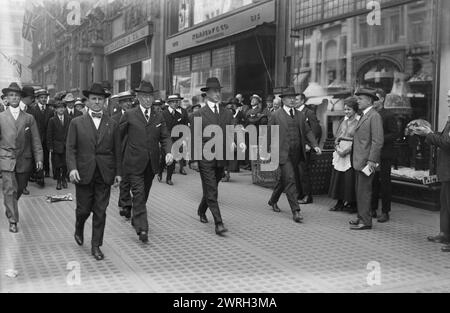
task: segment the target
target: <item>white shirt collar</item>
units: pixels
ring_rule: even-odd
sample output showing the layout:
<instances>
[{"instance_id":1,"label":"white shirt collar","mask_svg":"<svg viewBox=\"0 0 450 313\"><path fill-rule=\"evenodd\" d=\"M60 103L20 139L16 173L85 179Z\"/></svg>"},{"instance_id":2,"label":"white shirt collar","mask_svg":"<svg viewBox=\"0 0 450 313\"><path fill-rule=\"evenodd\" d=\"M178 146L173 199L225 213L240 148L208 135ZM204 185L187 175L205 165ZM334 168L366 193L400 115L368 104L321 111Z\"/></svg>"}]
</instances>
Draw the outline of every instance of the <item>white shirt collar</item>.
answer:
<instances>
[{"instance_id":1,"label":"white shirt collar","mask_svg":"<svg viewBox=\"0 0 450 313\"><path fill-rule=\"evenodd\" d=\"M169 106L168 109L171 114L173 114L173 113L175 110Z\"/></svg>"},{"instance_id":2,"label":"white shirt collar","mask_svg":"<svg viewBox=\"0 0 450 313\"><path fill-rule=\"evenodd\" d=\"M88 111L88 115L89 114L91 118L93 118L92 115L92 113L101 113L103 117L104 112L103 114L103 111L95 112L89 109Z\"/></svg>"},{"instance_id":3,"label":"white shirt collar","mask_svg":"<svg viewBox=\"0 0 450 313\"><path fill-rule=\"evenodd\" d=\"M217 111L218 113L220 109L219 108L219 104L211 101L207 100L207 104L213 113L214 111L214 106L217 106Z\"/></svg>"},{"instance_id":4,"label":"white shirt collar","mask_svg":"<svg viewBox=\"0 0 450 313\"><path fill-rule=\"evenodd\" d=\"M288 115L290 115L290 111L292 109L288 107L289 106L284 105L283 108ZM292 108L294 111L294 115L295 113L295 108Z\"/></svg>"},{"instance_id":5,"label":"white shirt collar","mask_svg":"<svg viewBox=\"0 0 450 313\"><path fill-rule=\"evenodd\" d=\"M140 108L142 112L144 115L145 117L145 110L148 110L146 108L145 108L141 105L140 104ZM151 114L151 109L150 108L148 109L149 115Z\"/></svg>"},{"instance_id":6,"label":"white shirt collar","mask_svg":"<svg viewBox=\"0 0 450 313\"><path fill-rule=\"evenodd\" d=\"M74 108L70 109L71 108L67 108L68 112L70 113L74 113Z\"/></svg>"},{"instance_id":7,"label":"white shirt collar","mask_svg":"<svg viewBox=\"0 0 450 313\"><path fill-rule=\"evenodd\" d=\"M365 115L374 107L372 106L371 106L367 108L363 111L364 115Z\"/></svg>"},{"instance_id":8,"label":"white shirt collar","mask_svg":"<svg viewBox=\"0 0 450 313\"><path fill-rule=\"evenodd\" d=\"M302 112L304 110L305 106L305 104L301 105L298 109L298 111Z\"/></svg>"},{"instance_id":9,"label":"white shirt collar","mask_svg":"<svg viewBox=\"0 0 450 313\"><path fill-rule=\"evenodd\" d=\"M19 114L21 110L20 106L19 106L15 108L11 106L9 106L10 110L12 114Z\"/></svg>"}]
</instances>

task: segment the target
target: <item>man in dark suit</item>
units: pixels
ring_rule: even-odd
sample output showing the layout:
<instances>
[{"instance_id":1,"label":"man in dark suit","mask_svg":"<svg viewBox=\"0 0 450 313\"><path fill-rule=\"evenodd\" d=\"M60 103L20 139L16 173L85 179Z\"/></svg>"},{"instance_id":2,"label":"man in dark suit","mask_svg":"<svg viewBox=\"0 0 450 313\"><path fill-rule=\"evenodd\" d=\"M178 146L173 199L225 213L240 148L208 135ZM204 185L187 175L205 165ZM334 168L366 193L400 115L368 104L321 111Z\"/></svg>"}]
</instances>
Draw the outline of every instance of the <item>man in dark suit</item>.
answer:
<instances>
[{"instance_id":1,"label":"man in dark suit","mask_svg":"<svg viewBox=\"0 0 450 313\"><path fill-rule=\"evenodd\" d=\"M384 143L383 124L381 117L377 111L373 107L375 101L379 100L375 89L369 88L363 88L354 93L358 98L359 108L363 111L363 115L357 125L353 143L353 166L355 170L356 189L356 193L358 213L358 218L350 222L352 230L366 230L372 228L372 217L370 213L372 196L372 186L375 171L379 165L381 152Z\"/></svg>"},{"instance_id":2,"label":"man in dark suit","mask_svg":"<svg viewBox=\"0 0 450 313\"><path fill-rule=\"evenodd\" d=\"M138 89L134 90L139 101L140 105L137 107L125 112L120 121L120 133L122 139L128 137L124 152L123 165L124 172L127 176L130 182L133 196L132 203L132 223L141 241L145 243L148 242L148 228L147 209L146 205L154 177L159 171L160 144L165 154L166 162L169 166L173 161L173 157L171 153L172 145L172 141L162 114L150 111L153 103L155 91L152 84L147 81L142 81Z\"/></svg>"},{"instance_id":3,"label":"man in dark suit","mask_svg":"<svg viewBox=\"0 0 450 313\"><path fill-rule=\"evenodd\" d=\"M64 102L66 107L66 112L65 112L70 119L71 120L79 116L83 115L84 114L80 111L75 109L75 106L76 100L73 95L72 93L67 93L63 99Z\"/></svg>"},{"instance_id":4,"label":"man in dark suit","mask_svg":"<svg viewBox=\"0 0 450 313\"><path fill-rule=\"evenodd\" d=\"M379 201L381 194L382 206L382 214L378 221L380 223L388 222L390 218L389 214L391 210L392 187L391 184L391 170L395 153L394 142L399 137L399 133L396 120L395 115L388 110L384 108L384 105L386 94L382 89L377 89L377 95L379 99L374 106L382 118L384 135L384 144L381 153L381 162L379 167L374 176L373 187L371 210L372 217L376 218Z\"/></svg>"},{"instance_id":5,"label":"man in dark suit","mask_svg":"<svg viewBox=\"0 0 450 313\"><path fill-rule=\"evenodd\" d=\"M187 111L180 106L183 99L179 94L174 94L169 96L166 100L169 106L168 109L163 111L162 114L166 123L168 131L171 135L173 129L177 125L189 125L189 120ZM166 184L173 186L172 176L175 169L175 161L169 166L167 166ZM161 158L160 170L158 174L158 181L162 181L162 176L163 170L165 163L165 158L164 154ZM184 168L185 161L182 158L179 162L180 166L180 174L186 175ZM172 143L176 142L181 137L172 137Z\"/></svg>"},{"instance_id":6,"label":"man in dark suit","mask_svg":"<svg viewBox=\"0 0 450 313\"><path fill-rule=\"evenodd\" d=\"M22 96L24 95L17 83L11 83L9 87L2 90L9 104L9 108L0 114L0 171L2 172L4 205L6 210L6 215L10 224L9 229L13 234L18 232L17 224L19 220L18 202L28 181L30 175L34 167L33 160L33 156L36 163L36 169L41 170L43 166L43 155L41 142L39 132L34 118L20 109L19 104Z\"/></svg>"},{"instance_id":7,"label":"man in dark suit","mask_svg":"<svg viewBox=\"0 0 450 313\"><path fill-rule=\"evenodd\" d=\"M28 112L33 115L36 121L39 131L43 148L44 158L44 170L36 173L36 180L38 184L42 187L46 186L45 185L44 177L50 177L50 173L49 154L47 142L47 129L49 120L55 115L53 109L47 106L47 102L49 94L45 89L39 89L36 93L38 103L33 107L29 107Z\"/></svg>"},{"instance_id":8,"label":"man in dark suit","mask_svg":"<svg viewBox=\"0 0 450 313\"><path fill-rule=\"evenodd\" d=\"M310 181L311 174L309 168L311 160L311 150L310 143L307 142L305 146L306 152L306 158L300 162L299 173L298 178L296 183L299 197L299 204L308 204L313 203L311 180ZM315 139L318 144L320 143L322 135L322 129L319 121L316 115L314 108L307 104L307 100L306 96L302 92L297 99L298 101L298 105L297 109L302 112L306 119L308 125L312 131Z\"/></svg>"},{"instance_id":9,"label":"man in dark suit","mask_svg":"<svg viewBox=\"0 0 450 313\"><path fill-rule=\"evenodd\" d=\"M283 108L272 113L269 120L269 128L275 126L279 126L279 137L278 142L271 142L270 147L271 155L276 148L279 153L279 161L281 172L281 176L277 183L270 200L269 204L276 213L281 211L277 204L282 193L285 191L293 216L294 221L298 223L302 222L303 218L300 212L300 207L298 201L298 192L296 186L296 180L299 173L300 163L306 159L306 153L305 148L307 140L311 144L317 154L322 153L307 122L305 117L302 113L295 109L296 103L296 98L299 94L295 92L295 88L291 87L285 90L280 96L283 102Z\"/></svg>"},{"instance_id":10,"label":"man in dark suit","mask_svg":"<svg viewBox=\"0 0 450 313\"><path fill-rule=\"evenodd\" d=\"M426 137L426 143L436 146L438 149L438 155L437 174L438 178L441 183L440 208L440 233L436 236L427 237L429 241L446 245L442 247L442 252L450 252L450 90L447 97L448 107L448 120L443 131L439 133L434 133L429 127L417 127L414 132L415 134Z\"/></svg>"},{"instance_id":11,"label":"man in dark suit","mask_svg":"<svg viewBox=\"0 0 450 313\"><path fill-rule=\"evenodd\" d=\"M202 184L203 196L197 212L201 223L209 223L206 214L208 207L213 215L215 225L215 231L217 235L221 235L228 231L224 226L218 203L218 185L224 175L224 169L226 165L226 151L230 148L234 150L237 145L233 142L232 147L227 147L227 140L222 138L223 147L211 147L211 155L206 155L202 152L205 145L214 137L204 137L203 134L204 129L209 126L220 127L224 136L226 133L226 125L233 125L233 117L231 112L224 107L220 105L221 97L221 86L219 80L215 77L207 79L206 86L200 89L206 94L206 105L193 114L191 124L194 153L192 155L194 161L198 161L198 166ZM197 136L201 138L201 146L195 145L196 140L200 140ZM196 127L197 123L201 124L201 128ZM196 133L196 129L201 130L201 133ZM222 151L224 155L220 155Z\"/></svg>"},{"instance_id":12,"label":"man in dark suit","mask_svg":"<svg viewBox=\"0 0 450 313\"><path fill-rule=\"evenodd\" d=\"M110 199L111 185L119 186L121 179L122 166L121 161L121 145L118 126L113 120L103 113L103 106L107 95L100 84L94 83L89 90L84 90L83 94L88 98L87 105L89 109L88 114L75 118L70 122L66 147L66 155L68 168L70 172L70 180L76 184L76 202L77 200L75 231L74 238L78 245L82 245L84 241L84 224L93 212L92 231L91 252L96 260L104 260L104 255L100 249L103 243L103 239L106 219L106 211Z\"/></svg>"},{"instance_id":13,"label":"man in dark suit","mask_svg":"<svg viewBox=\"0 0 450 313\"><path fill-rule=\"evenodd\" d=\"M52 168L54 169L57 180L57 184L56 189L59 190L68 188L66 179L67 175L66 150L66 142L70 121L70 119L66 113L65 106L62 101L56 101L54 104L56 112L56 115L50 119L47 131L47 145L52 157Z\"/></svg>"},{"instance_id":14,"label":"man in dark suit","mask_svg":"<svg viewBox=\"0 0 450 313\"><path fill-rule=\"evenodd\" d=\"M131 218L132 202L131 189L131 185L129 179L124 173L122 179L120 186L120 189L118 205L119 209L119 214L127 219ZM113 114L111 118L119 125L121 119L125 112L131 109L133 102L135 98L134 92L130 91L126 91L118 94L118 98L120 109ZM127 142L127 135L122 140L122 154Z\"/></svg>"}]
</instances>

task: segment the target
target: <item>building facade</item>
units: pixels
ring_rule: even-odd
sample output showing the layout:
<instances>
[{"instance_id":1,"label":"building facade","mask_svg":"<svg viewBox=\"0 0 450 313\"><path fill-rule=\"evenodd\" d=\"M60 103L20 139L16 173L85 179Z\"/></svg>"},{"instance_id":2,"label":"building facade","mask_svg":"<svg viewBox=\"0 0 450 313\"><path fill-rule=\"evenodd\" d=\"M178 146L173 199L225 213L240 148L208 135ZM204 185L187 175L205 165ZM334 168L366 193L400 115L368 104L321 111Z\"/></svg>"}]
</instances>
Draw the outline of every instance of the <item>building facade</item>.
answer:
<instances>
[{"instance_id":1,"label":"building facade","mask_svg":"<svg viewBox=\"0 0 450 313\"><path fill-rule=\"evenodd\" d=\"M218 77L223 87L222 93L224 98L240 93L248 99L254 93L264 96L271 94L275 86L274 75L275 71L276 11L277 0L263 1L242 0L222 1L190 0L171 0L166 2L167 28L166 53L168 63L167 70L167 85L171 92L178 92L185 98L191 101L201 94L200 88L205 85L207 78L213 76Z\"/></svg>"}]
</instances>

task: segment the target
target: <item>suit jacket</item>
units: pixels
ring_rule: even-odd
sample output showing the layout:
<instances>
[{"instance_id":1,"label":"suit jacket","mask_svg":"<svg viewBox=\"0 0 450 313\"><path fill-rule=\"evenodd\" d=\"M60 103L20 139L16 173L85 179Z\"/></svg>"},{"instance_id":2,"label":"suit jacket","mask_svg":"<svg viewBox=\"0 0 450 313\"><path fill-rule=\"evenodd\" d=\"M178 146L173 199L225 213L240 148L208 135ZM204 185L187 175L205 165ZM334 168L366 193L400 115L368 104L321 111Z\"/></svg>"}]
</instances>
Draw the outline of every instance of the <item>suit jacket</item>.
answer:
<instances>
[{"instance_id":1,"label":"suit jacket","mask_svg":"<svg viewBox=\"0 0 450 313\"><path fill-rule=\"evenodd\" d=\"M64 117L64 124L63 126L59 117L60 116L55 116L50 119L47 130L47 144L48 150L53 150L54 153L63 154L66 150L66 142L69 126L71 121L68 115L65 112Z\"/></svg>"},{"instance_id":2,"label":"suit jacket","mask_svg":"<svg viewBox=\"0 0 450 313\"><path fill-rule=\"evenodd\" d=\"M84 185L89 184L92 180L97 166L106 184L113 185L115 176L122 176L121 155L121 146L118 125L111 118L104 114L98 130L95 127L95 125L90 115L86 114L73 119L70 123L68 133L66 147L66 159L69 172L76 169L79 173L81 179L79 184Z\"/></svg>"},{"instance_id":3,"label":"suit jacket","mask_svg":"<svg viewBox=\"0 0 450 313\"><path fill-rule=\"evenodd\" d=\"M232 113L228 109L223 106L219 108L219 115L215 114L208 105L206 105L200 109L193 114L191 122L191 127L192 141L191 148L200 150L200 148L195 144L196 140L195 127L195 118L200 118L201 122L201 150L202 152L200 157L194 153L194 150L192 150L191 154L193 161L199 161L215 163L216 167L225 167L226 163L226 159L227 151L232 148L227 146L227 141L229 142L234 141L234 138L230 138L227 140L226 135L226 126L229 125L233 126L233 117ZM206 127L211 125L216 125L220 127L222 131L223 137L223 155L218 155L218 157L211 160L206 160L203 155L203 149L206 143L212 139L212 137L203 136L203 133ZM213 135L216 136L217 134Z\"/></svg>"},{"instance_id":4,"label":"suit jacket","mask_svg":"<svg viewBox=\"0 0 450 313\"><path fill-rule=\"evenodd\" d=\"M27 111L35 118L41 139L42 145L46 146L47 129L49 120L54 116L54 110L47 105L44 111L41 111L38 104L34 105L36 106L29 107Z\"/></svg>"},{"instance_id":5,"label":"suit jacket","mask_svg":"<svg viewBox=\"0 0 450 313\"><path fill-rule=\"evenodd\" d=\"M388 110L383 108L378 112L381 117L383 122L384 140L384 144L381 153L381 159L391 159L395 158L395 152L394 145L395 141L399 136L399 131L397 125L397 121L395 115Z\"/></svg>"},{"instance_id":6,"label":"suit jacket","mask_svg":"<svg viewBox=\"0 0 450 313\"><path fill-rule=\"evenodd\" d=\"M74 112L72 117L71 115L70 117L69 112L67 108L65 110L65 114L67 114L70 119L73 119L79 116L82 116L83 114L83 113L79 111L74 108Z\"/></svg>"},{"instance_id":7,"label":"suit jacket","mask_svg":"<svg viewBox=\"0 0 450 313\"><path fill-rule=\"evenodd\" d=\"M438 147L437 168L437 173L438 177L441 182L450 182L450 120L444 129L441 133L435 134L430 134L426 136L426 143L437 146Z\"/></svg>"},{"instance_id":8,"label":"suit jacket","mask_svg":"<svg viewBox=\"0 0 450 313\"><path fill-rule=\"evenodd\" d=\"M274 149L278 149L279 153L279 161L280 165L286 164L289 160L289 130L288 125L290 117L283 108L272 113L269 120L269 130L268 139L270 143L270 151L274 151ZM311 129L307 123L304 114L299 111L294 109L296 123L300 132L301 136L300 148L302 149L304 158L306 161L306 151L305 146L307 142L314 147L318 147L318 144ZM275 125L279 125L279 137L278 144L270 141L271 137L270 128Z\"/></svg>"},{"instance_id":9,"label":"suit jacket","mask_svg":"<svg viewBox=\"0 0 450 313\"><path fill-rule=\"evenodd\" d=\"M36 162L43 162L43 151L40 136L36 122L32 115L21 111L20 112L17 120L14 120L13 116L9 109L0 113L0 171L14 171L17 173L24 173L31 172L34 167L33 157Z\"/></svg>"},{"instance_id":10,"label":"suit jacket","mask_svg":"<svg viewBox=\"0 0 450 313\"><path fill-rule=\"evenodd\" d=\"M301 112L305 115L306 119L306 120L312 131L317 142L320 143L320 141L322 137L322 128L314 110L305 105L302 111Z\"/></svg>"},{"instance_id":11,"label":"suit jacket","mask_svg":"<svg viewBox=\"0 0 450 313\"><path fill-rule=\"evenodd\" d=\"M172 145L172 141L163 116L161 113L151 112L149 122L147 122L142 111L140 106L125 112L120 121L120 133L122 140L128 135L128 139L124 151L123 167L125 174L138 175L142 174L145 170L150 160L152 169L155 174L159 173L160 146L166 154L171 153Z\"/></svg>"},{"instance_id":12,"label":"suit jacket","mask_svg":"<svg viewBox=\"0 0 450 313\"><path fill-rule=\"evenodd\" d=\"M185 109L181 108L181 114L177 111L172 115L169 110L169 109L163 111L162 114L166 123L167 128L170 134L171 134L173 128L177 125L186 125L186 127L189 123L189 117L187 112ZM176 137L172 137L172 140L175 141L179 139L181 137L174 136Z\"/></svg>"},{"instance_id":13,"label":"suit jacket","mask_svg":"<svg viewBox=\"0 0 450 313\"><path fill-rule=\"evenodd\" d=\"M362 171L366 166L369 161L379 164L381 160L381 151L384 143L383 124L380 114L373 108L366 113L361 118L356 128L353 143L353 166L355 170Z\"/></svg>"}]
</instances>

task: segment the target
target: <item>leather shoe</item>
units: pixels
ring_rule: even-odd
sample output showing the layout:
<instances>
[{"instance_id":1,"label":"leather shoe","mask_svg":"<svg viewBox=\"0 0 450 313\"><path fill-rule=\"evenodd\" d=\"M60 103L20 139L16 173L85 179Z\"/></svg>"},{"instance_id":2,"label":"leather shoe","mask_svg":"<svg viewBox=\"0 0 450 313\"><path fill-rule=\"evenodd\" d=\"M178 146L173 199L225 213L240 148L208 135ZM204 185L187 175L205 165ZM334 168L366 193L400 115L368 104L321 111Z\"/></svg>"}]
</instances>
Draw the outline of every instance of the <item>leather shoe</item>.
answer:
<instances>
[{"instance_id":1,"label":"leather shoe","mask_svg":"<svg viewBox=\"0 0 450 313\"><path fill-rule=\"evenodd\" d=\"M158 174L157 177L158 182L161 182L162 178L162 174Z\"/></svg>"},{"instance_id":2,"label":"leather shoe","mask_svg":"<svg viewBox=\"0 0 450 313\"><path fill-rule=\"evenodd\" d=\"M92 247L91 252L94 257L97 261L100 261L104 259L104 255L100 249L99 247Z\"/></svg>"},{"instance_id":3,"label":"leather shoe","mask_svg":"<svg viewBox=\"0 0 450 313\"><path fill-rule=\"evenodd\" d=\"M443 247L441 249L442 252L450 252L450 244L448 244Z\"/></svg>"},{"instance_id":4,"label":"leather shoe","mask_svg":"<svg viewBox=\"0 0 450 313\"><path fill-rule=\"evenodd\" d=\"M119 216L125 217L127 219L131 218L131 208L125 207L124 208L120 208L119 214L121 215Z\"/></svg>"},{"instance_id":5,"label":"leather shoe","mask_svg":"<svg viewBox=\"0 0 450 313\"><path fill-rule=\"evenodd\" d=\"M215 226L215 231L217 235L221 235L228 231L229 230L225 228L223 224L224 223L220 223Z\"/></svg>"},{"instance_id":6,"label":"leather shoe","mask_svg":"<svg viewBox=\"0 0 450 313\"><path fill-rule=\"evenodd\" d=\"M358 225L353 225L349 228L352 230L368 230L372 229L372 226L368 226L364 224L360 224Z\"/></svg>"},{"instance_id":7,"label":"leather shoe","mask_svg":"<svg viewBox=\"0 0 450 313\"><path fill-rule=\"evenodd\" d=\"M181 168L179 173L182 175L187 175L186 171L185 171L183 167L182 170Z\"/></svg>"},{"instance_id":8,"label":"leather shoe","mask_svg":"<svg viewBox=\"0 0 450 313\"><path fill-rule=\"evenodd\" d=\"M174 185L172 181L173 180L167 180L166 183L171 186Z\"/></svg>"},{"instance_id":9,"label":"leather shoe","mask_svg":"<svg viewBox=\"0 0 450 313\"><path fill-rule=\"evenodd\" d=\"M295 211L293 214L293 220L297 223L301 223L303 221L303 217L302 217L300 212L299 211Z\"/></svg>"},{"instance_id":10,"label":"leather shoe","mask_svg":"<svg viewBox=\"0 0 450 313\"><path fill-rule=\"evenodd\" d=\"M342 202L338 202L335 206L330 209L329 211L334 212L338 211L342 211L344 208L344 204Z\"/></svg>"},{"instance_id":11,"label":"leather shoe","mask_svg":"<svg viewBox=\"0 0 450 313\"><path fill-rule=\"evenodd\" d=\"M373 218L377 218L377 212L375 211L371 211L370 214L371 217Z\"/></svg>"},{"instance_id":12,"label":"leather shoe","mask_svg":"<svg viewBox=\"0 0 450 313\"><path fill-rule=\"evenodd\" d=\"M139 240L143 242L143 243L147 243L148 241L148 233L144 231L142 232L140 232L139 235Z\"/></svg>"},{"instance_id":13,"label":"leather shoe","mask_svg":"<svg viewBox=\"0 0 450 313\"><path fill-rule=\"evenodd\" d=\"M361 222L361 220L359 219L355 219L357 220L353 220L349 221L349 224L355 226L359 225Z\"/></svg>"},{"instance_id":14,"label":"leather shoe","mask_svg":"<svg viewBox=\"0 0 450 313\"><path fill-rule=\"evenodd\" d=\"M61 190L62 188L61 182L62 181L58 180L56 188L56 190Z\"/></svg>"},{"instance_id":15,"label":"leather shoe","mask_svg":"<svg viewBox=\"0 0 450 313\"><path fill-rule=\"evenodd\" d=\"M198 214L200 218L200 222L202 223L206 223L204 224L208 223L208 218L207 220L206 214Z\"/></svg>"},{"instance_id":16,"label":"leather shoe","mask_svg":"<svg viewBox=\"0 0 450 313\"><path fill-rule=\"evenodd\" d=\"M22 193L24 194L22 195L28 195L31 193L26 189L28 188L24 188Z\"/></svg>"},{"instance_id":17,"label":"leather shoe","mask_svg":"<svg viewBox=\"0 0 450 313\"><path fill-rule=\"evenodd\" d=\"M82 246L84 241L84 223L83 226L80 222L76 221L75 226L75 232L74 236L76 243L80 246Z\"/></svg>"},{"instance_id":18,"label":"leather shoe","mask_svg":"<svg viewBox=\"0 0 450 313\"><path fill-rule=\"evenodd\" d=\"M300 204L309 204L313 203L313 199L312 196L305 196L305 197L297 202Z\"/></svg>"},{"instance_id":19,"label":"leather shoe","mask_svg":"<svg viewBox=\"0 0 450 313\"><path fill-rule=\"evenodd\" d=\"M282 210L278 207L277 203L273 203L270 202L268 203L270 207L271 206L273 211L277 213L280 213L281 211Z\"/></svg>"},{"instance_id":20,"label":"leather shoe","mask_svg":"<svg viewBox=\"0 0 450 313\"><path fill-rule=\"evenodd\" d=\"M64 179L62 181L62 187L63 189L67 189L68 187L67 181Z\"/></svg>"},{"instance_id":21,"label":"leather shoe","mask_svg":"<svg viewBox=\"0 0 450 313\"><path fill-rule=\"evenodd\" d=\"M427 240L431 242L442 244L450 244L450 240L449 240L444 236L441 234L440 234L436 236L431 236L427 237Z\"/></svg>"},{"instance_id":22,"label":"leather shoe","mask_svg":"<svg viewBox=\"0 0 450 313\"><path fill-rule=\"evenodd\" d=\"M378 221L377 219L378 223L385 223L389 221L390 219L390 217L388 213L383 213L381 217L379 219L378 217Z\"/></svg>"},{"instance_id":23,"label":"leather shoe","mask_svg":"<svg viewBox=\"0 0 450 313\"><path fill-rule=\"evenodd\" d=\"M12 233L18 233L18 228L16 223L10 223L9 227L9 231Z\"/></svg>"},{"instance_id":24,"label":"leather shoe","mask_svg":"<svg viewBox=\"0 0 450 313\"><path fill-rule=\"evenodd\" d=\"M79 246L82 246L84 241L83 236L83 234L79 234L75 233L74 236L74 238L76 242Z\"/></svg>"}]
</instances>

